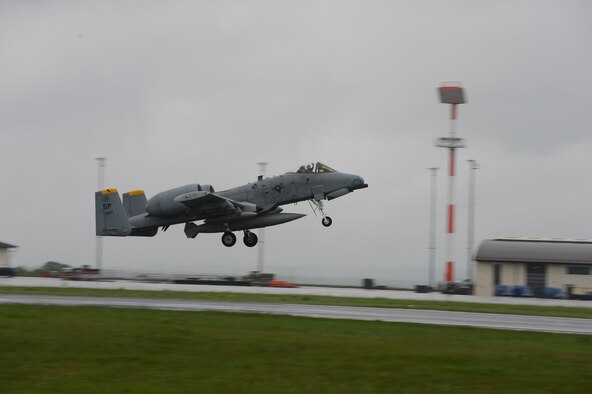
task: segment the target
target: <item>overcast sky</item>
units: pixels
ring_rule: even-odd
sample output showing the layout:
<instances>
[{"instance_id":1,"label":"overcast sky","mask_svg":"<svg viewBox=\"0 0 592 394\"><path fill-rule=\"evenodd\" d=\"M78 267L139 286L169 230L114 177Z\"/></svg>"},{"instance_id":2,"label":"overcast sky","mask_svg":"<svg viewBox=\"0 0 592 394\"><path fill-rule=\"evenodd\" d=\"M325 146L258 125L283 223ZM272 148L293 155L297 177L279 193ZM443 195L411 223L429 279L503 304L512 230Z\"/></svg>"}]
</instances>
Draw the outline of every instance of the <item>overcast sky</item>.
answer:
<instances>
[{"instance_id":1,"label":"overcast sky","mask_svg":"<svg viewBox=\"0 0 592 394\"><path fill-rule=\"evenodd\" d=\"M260 160L269 162L268 175L281 174L305 162L320 161L341 171L362 175L369 187L328 203L326 210L335 223L325 229L304 202L284 209L309 214L304 219L266 229L266 270L297 280L358 283L364 277L376 278L378 284L409 285L427 280L429 220L429 166L442 167L438 181L438 279L443 276L447 151L433 146L435 138L448 135L448 106L439 103L436 89L442 81L462 81L469 103L459 108L458 132L469 144L459 152L457 184L458 230L456 241L457 279L466 273L468 169L467 159L476 159L481 166L477 173L476 242L501 235L592 238L592 100L592 1L460 1L346 1L11 1L0 1L0 207L0 241L18 245L11 264L36 267L50 260L76 265L95 263L94 193L97 188L96 156L107 157L106 184L123 192L140 188L148 195L187 183L210 183L219 191L255 180ZM223 247L219 234L202 234L187 240L180 224L153 238L105 238L104 268L137 271L202 273L239 275L256 268L258 248Z\"/></svg>"}]
</instances>

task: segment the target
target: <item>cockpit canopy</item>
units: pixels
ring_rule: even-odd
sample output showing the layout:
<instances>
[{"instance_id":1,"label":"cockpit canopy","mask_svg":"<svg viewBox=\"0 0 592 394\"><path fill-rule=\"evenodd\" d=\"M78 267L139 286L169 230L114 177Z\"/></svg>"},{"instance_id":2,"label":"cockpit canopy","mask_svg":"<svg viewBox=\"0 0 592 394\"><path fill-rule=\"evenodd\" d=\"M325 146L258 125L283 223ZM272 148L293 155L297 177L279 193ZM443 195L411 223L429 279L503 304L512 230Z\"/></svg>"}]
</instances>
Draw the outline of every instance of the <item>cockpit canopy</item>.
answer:
<instances>
[{"instance_id":1,"label":"cockpit canopy","mask_svg":"<svg viewBox=\"0 0 592 394\"><path fill-rule=\"evenodd\" d=\"M330 167L319 162L315 163L306 164L301 166L300 166L296 173L325 173L336 172L336 170L335 170Z\"/></svg>"}]
</instances>

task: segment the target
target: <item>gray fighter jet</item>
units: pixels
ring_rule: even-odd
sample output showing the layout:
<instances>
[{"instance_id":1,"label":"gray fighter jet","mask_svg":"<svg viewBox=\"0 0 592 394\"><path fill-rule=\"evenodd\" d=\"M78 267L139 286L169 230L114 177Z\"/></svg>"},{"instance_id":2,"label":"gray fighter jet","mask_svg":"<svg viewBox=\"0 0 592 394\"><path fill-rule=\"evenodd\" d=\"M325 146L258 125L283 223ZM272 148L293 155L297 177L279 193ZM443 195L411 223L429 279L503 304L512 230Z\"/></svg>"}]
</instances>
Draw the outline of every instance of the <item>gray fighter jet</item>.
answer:
<instances>
[{"instance_id":1,"label":"gray fighter jet","mask_svg":"<svg viewBox=\"0 0 592 394\"><path fill-rule=\"evenodd\" d=\"M297 171L267 178L259 177L256 182L216 193L211 185L191 184L179 187L159 193L148 200L142 190L136 190L123 194L123 203L116 188L111 188L95 192L96 218L96 234L100 236L155 236L160 228L165 232L171 225L185 223L184 232L188 238L194 238L200 233L222 233L222 243L229 248L237 242L233 231L244 231L243 241L246 246L253 247L258 243L257 235L249 230L286 223L300 218L306 215L293 213L282 213L281 205L303 201L309 201L314 212L320 212L322 216L322 224L328 228L332 223L332 219L324 214L323 199L331 200L367 186L362 177L338 172L328 166L318 163L301 166ZM205 221L197 226L194 221Z\"/></svg>"}]
</instances>

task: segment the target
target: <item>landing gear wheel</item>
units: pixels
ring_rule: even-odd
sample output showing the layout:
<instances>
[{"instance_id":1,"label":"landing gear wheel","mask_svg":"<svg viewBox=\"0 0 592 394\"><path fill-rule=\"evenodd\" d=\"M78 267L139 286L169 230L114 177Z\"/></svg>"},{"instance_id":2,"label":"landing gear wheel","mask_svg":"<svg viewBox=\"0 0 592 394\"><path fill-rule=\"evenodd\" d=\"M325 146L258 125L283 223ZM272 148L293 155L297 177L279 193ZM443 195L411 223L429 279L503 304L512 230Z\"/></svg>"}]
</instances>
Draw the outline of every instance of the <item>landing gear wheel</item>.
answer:
<instances>
[{"instance_id":1,"label":"landing gear wheel","mask_svg":"<svg viewBox=\"0 0 592 394\"><path fill-rule=\"evenodd\" d=\"M309 200L309 204L310 204L314 214L317 215L317 211L318 211L323 215L322 224L325 227L329 227L332 223L332 219L328 216L325 215L324 208L323 200L320 200L313 199Z\"/></svg>"},{"instance_id":2,"label":"landing gear wheel","mask_svg":"<svg viewBox=\"0 0 592 394\"><path fill-rule=\"evenodd\" d=\"M231 232L225 232L222 237L221 239L224 246L228 247L232 247L236 242L236 236Z\"/></svg>"},{"instance_id":3,"label":"landing gear wheel","mask_svg":"<svg viewBox=\"0 0 592 394\"><path fill-rule=\"evenodd\" d=\"M258 239L257 235L251 232L246 232L243 238L243 240L244 244L248 247L253 247L258 243Z\"/></svg>"}]
</instances>

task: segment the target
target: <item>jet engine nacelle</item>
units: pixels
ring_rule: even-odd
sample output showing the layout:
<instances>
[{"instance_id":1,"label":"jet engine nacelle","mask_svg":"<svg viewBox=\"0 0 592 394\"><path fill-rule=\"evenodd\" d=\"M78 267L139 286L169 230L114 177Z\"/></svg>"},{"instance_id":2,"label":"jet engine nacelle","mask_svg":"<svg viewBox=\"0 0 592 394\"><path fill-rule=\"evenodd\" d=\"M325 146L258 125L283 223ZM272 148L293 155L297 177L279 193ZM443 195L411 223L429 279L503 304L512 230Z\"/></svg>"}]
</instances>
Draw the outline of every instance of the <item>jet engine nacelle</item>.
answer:
<instances>
[{"instance_id":1,"label":"jet engine nacelle","mask_svg":"<svg viewBox=\"0 0 592 394\"><path fill-rule=\"evenodd\" d=\"M182 203L174 200L177 197L184 194L193 192L204 191L213 193L214 191L213 187L209 185L189 184L159 193L149 199L146 206L146 210L150 216L172 216L182 214L187 211L187 206Z\"/></svg>"}]
</instances>

